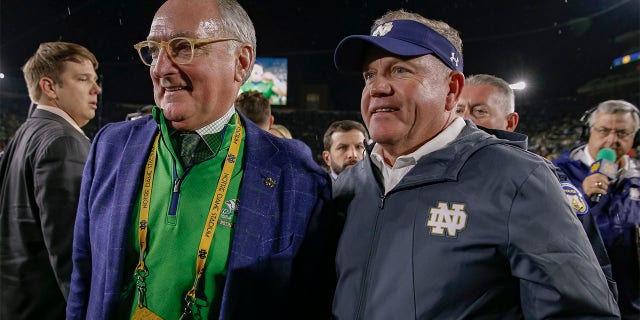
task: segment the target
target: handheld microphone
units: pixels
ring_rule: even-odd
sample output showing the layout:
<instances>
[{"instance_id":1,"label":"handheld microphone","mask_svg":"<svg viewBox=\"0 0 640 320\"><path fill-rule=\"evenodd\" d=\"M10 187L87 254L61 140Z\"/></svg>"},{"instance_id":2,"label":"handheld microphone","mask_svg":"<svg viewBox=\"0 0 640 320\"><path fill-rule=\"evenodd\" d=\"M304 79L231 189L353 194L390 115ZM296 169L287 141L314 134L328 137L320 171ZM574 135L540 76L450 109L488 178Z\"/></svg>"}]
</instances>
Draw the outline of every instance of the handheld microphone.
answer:
<instances>
[{"instance_id":1,"label":"handheld microphone","mask_svg":"<svg viewBox=\"0 0 640 320\"><path fill-rule=\"evenodd\" d=\"M601 148L597 154L597 160L591 165L590 170L590 175L597 173L603 174L610 180L615 179L618 169L618 167L615 162L616 160L616 154L614 150L610 148ZM599 202L602 194L598 193L594 193L590 198L591 201L595 203Z\"/></svg>"}]
</instances>

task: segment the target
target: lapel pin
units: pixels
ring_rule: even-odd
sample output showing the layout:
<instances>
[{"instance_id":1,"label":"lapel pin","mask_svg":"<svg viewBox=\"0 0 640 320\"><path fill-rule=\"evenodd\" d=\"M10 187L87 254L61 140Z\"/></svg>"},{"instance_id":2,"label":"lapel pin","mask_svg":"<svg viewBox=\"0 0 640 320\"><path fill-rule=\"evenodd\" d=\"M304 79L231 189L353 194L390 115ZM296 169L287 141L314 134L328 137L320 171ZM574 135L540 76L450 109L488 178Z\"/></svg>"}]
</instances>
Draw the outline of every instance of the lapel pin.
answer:
<instances>
[{"instance_id":1,"label":"lapel pin","mask_svg":"<svg viewBox=\"0 0 640 320\"><path fill-rule=\"evenodd\" d=\"M273 188L276 184L276 180L270 177L266 177L264 181L264 185L270 188Z\"/></svg>"}]
</instances>

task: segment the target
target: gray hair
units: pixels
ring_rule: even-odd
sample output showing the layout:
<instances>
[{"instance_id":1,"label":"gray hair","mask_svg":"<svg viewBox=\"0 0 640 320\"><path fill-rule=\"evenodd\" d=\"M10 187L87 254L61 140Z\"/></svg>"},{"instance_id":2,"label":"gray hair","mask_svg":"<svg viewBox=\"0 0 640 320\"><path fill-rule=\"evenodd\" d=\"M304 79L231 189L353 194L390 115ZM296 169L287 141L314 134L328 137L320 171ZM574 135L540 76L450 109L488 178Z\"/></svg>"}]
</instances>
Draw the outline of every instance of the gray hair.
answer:
<instances>
[{"instance_id":1,"label":"gray hair","mask_svg":"<svg viewBox=\"0 0 640 320\"><path fill-rule=\"evenodd\" d=\"M478 74L469 76L465 80L465 84L474 85L487 85L492 86L498 89L502 96L500 100L503 109L507 113L511 113L515 112L515 95L513 90L506 81L499 77L487 74Z\"/></svg>"},{"instance_id":2,"label":"gray hair","mask_svg":"<svg viewBox=\"0 0 640 320\"><path fill-rule=\"evenodd\" d=\"M253 48L254 54L247 78L250 74L255 62L255 55L257 44L254 25L247 13L239 3L235 0L217 0L218 5L222 19L221 20L226 36L239 38L242 43L248 44ZM229 50L232 51L238 48L241 44L234 41L230 41L230 46Z\"/></svg>"},{"instance_id":3,"label":"gray hair","mask_svg":"<svg viewBox=\"0 0 640 320\"><path fill-rule=\"evenodd\" d=\"M588 123L590 127L594 125L595 121L595 115L599 113L612 114L624 114L629 113L632 115L634 122L634 132L637 132L640 127L640 113L635 105L623 100L606 100L608 101L601 102L589 116Z\"/></svg>"}]
</instances>

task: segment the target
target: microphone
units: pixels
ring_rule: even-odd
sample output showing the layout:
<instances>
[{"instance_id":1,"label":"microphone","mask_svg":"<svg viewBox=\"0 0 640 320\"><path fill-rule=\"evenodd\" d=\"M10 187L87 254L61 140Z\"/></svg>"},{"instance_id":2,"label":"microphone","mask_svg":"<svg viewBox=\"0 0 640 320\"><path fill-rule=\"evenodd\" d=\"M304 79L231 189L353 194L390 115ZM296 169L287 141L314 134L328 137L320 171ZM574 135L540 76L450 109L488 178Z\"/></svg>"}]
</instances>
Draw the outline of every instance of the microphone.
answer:
<instances>
[{"instance_id":1,"label":"microphone","mask_svg":"<svg viewBox=\"0 0 640 320\"><path fill-rule=\"evenodd\" d=\"M616 154L614 150L610 148L603 148L598 151L597 155L597 159L591 166L589 171L590 175L598 173L605 175L610 180L615 179L618 169L618 167L615 162L616 160ZM597 193L591 194L590 200L595 203L599 202L603 194Z\"/></svg>"}]
</instances>

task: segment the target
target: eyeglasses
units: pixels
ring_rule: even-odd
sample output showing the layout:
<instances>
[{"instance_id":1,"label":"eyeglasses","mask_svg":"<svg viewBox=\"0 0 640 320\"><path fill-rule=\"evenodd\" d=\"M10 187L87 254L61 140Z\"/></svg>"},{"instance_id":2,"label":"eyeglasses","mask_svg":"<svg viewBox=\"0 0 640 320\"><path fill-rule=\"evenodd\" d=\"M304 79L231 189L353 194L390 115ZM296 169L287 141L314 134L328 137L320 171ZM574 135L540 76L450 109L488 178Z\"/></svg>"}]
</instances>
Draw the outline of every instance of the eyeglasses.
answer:
<instances>
[{"instance_id":1,"label":"eyeglasses","mask_svg":"<svg viewBox=\"0 0 640 320\"><path fill-rule=\"evenodd\" d=\"M603 138L608 136L613 132L618 138L622 139L627 137L632 134L634 133L626 130L614 130L610 128L602 127L597 128L593 127L592 126L592 130L593 130Z\"/></svg>"},{"instance_id":2,"label":"eyeglasses","mask_svg":"<svg viewBox=\"0 0 640 320\"><path fill-rule=\"evenodd\" d=\"M143 63L148 66L154 66L157 62L162 48L165 48L165 50L172 61L177 64L189 64L194 58L195 48L213 43L232 40L235 41L242 41L237 38L230 38L208 39L209 38L196 39L184 37L177 37L166 41L157 42L150 40L142 41L134 45L134 47L138 52Z\"/></svg>"}]
</instances>

